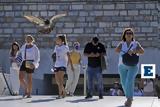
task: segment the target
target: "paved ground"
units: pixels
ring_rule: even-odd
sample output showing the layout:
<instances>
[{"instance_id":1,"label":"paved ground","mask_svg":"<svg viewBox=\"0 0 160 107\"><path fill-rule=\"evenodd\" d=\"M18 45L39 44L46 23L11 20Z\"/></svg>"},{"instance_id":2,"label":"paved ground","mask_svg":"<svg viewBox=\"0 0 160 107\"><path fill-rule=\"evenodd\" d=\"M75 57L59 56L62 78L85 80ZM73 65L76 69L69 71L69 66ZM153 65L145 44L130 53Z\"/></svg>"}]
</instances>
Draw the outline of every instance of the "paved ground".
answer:
<instances>
[{"instance_id":1,"label":"paved ground","mask_svg":"<svg viewBox=\"0 0 160 107\"><path fill-rule=\"evenodd\" d=\"M124 104L125 98L123 97L119 97L105 96L104 99L99 100L97 96L95 96L91 99L87 100L84 99L84 96L81 96L67 97L63 99L58 99L60 100L55 99L56 96L32 96L32 98L28 99L22 99L22 97L20 96L2 96L4 97L0 97L0 106L3 107L123 107L123 102ZM134 97L134 99L132 107L160 107L160 101L158 98L154 97Z\"/></svg>"}]
</instances>

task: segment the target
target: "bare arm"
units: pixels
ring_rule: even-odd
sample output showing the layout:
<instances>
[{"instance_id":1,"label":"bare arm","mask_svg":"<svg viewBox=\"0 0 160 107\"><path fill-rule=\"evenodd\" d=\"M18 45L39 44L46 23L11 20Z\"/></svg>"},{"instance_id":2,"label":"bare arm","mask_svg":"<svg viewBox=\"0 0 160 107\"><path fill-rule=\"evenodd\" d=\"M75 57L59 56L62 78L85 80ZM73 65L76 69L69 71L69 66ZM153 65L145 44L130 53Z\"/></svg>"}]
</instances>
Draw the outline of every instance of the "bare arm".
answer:
<instances>
[{"instance_id":1,"label":"bare arm","mask_svg":"<svg viewBox=\"0 0 160 107\"><path fill-rule=\"evenodd\" d=\"M115 49L116 54L117 53L120 53L122 47L122 43L120 42Z\"/></svg>"},{"instance_id":2,"label":"bare arm","mask_svg":"<svg viewBox=\"0 0 160 107\"><path fill-rule=\"evenodd\" d=\"M144 54L144 50L142 46L139 44L141 43L137 43L136 53L140 54Z\"/></svg>"}]
</instances>

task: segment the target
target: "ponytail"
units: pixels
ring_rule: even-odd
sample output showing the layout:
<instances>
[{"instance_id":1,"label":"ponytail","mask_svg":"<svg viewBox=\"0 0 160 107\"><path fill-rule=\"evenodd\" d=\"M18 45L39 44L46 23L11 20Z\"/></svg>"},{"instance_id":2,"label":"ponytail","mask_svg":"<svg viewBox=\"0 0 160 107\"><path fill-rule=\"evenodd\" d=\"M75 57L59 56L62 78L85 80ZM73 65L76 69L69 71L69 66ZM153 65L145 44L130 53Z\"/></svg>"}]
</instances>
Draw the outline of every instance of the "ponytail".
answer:
<instances>
[{"instance_id":1,"label":"ponytail","mask_svg":"<svg viewBox=\"0 0 160 107\"><path fill-rule=\"evenodd\" d=\"M62 35L58 35L58 36L62 41L64 44L65 45L67 45L67 39L65 34L60 34Z\"/></svg>"}]
</instances>

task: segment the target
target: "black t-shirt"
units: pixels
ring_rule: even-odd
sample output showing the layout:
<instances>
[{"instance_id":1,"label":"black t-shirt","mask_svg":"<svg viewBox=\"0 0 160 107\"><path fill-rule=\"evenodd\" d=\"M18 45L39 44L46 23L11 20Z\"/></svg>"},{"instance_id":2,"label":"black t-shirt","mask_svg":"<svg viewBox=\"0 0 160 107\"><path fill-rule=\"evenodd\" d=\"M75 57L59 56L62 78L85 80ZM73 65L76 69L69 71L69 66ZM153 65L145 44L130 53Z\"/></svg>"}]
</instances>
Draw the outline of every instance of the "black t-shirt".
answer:
<instances>
[{"instance_id":1,"label":"black t-shirt","mask_svg":"<svg viewBox=\"0 0 160 107\"><path fill-rule=\"evenodd\" d=\"M104 45L102 43L98 43L96 46L91 43L93 42L88 42L90 43L87 43L84 50L84 54L89 54L93 53L97 54L95 53L101 53L99 54L104 53L105 55L106 51ZM88 66L96 68L94 67L100 67L101 65L101 57L88 57Z\"/></svg>"}]
</instances>

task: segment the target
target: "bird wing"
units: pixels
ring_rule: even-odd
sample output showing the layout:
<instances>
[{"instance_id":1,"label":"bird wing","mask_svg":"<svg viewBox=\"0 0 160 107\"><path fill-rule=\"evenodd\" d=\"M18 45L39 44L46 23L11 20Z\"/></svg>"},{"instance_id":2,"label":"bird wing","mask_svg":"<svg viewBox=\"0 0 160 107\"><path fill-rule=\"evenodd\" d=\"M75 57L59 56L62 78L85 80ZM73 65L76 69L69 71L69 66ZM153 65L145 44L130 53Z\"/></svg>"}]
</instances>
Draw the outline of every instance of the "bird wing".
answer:
<instances>
[{"instance_id":1,"label":"bird wing","mask_svg":"<svg viewBox=\"0 0 160 107\"><path fill-rule=\"evenodd\" d=\"M50 20L51 23L56 20L67 15L65 12L64 14L60 14L53 16Z\"/></svg>"},{"instance_id":2,"label":"bird wing","mask_svg":"<svg viewBox=\"0 0 160 107\"><path fill-rule=\"evenodd\" d=\"M64 14L60 14L53 16L50 20L50 28L53 29L56 23L56 22L58 19L67 15L65 12Z\"/></svg>"},{"instance_id":3,"label":"bird wing","mask_svg":"<svg viewBox=\"0 0 160 107\"><path fill-rule=\"evenodd\" d=\"M31 22L40 26L41 26L45 25L44 20L41 18L40 18L33 16L23 16Z\"/></svg>"}]
</instances>

